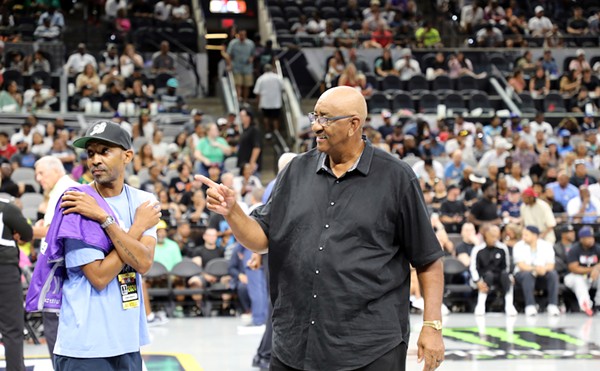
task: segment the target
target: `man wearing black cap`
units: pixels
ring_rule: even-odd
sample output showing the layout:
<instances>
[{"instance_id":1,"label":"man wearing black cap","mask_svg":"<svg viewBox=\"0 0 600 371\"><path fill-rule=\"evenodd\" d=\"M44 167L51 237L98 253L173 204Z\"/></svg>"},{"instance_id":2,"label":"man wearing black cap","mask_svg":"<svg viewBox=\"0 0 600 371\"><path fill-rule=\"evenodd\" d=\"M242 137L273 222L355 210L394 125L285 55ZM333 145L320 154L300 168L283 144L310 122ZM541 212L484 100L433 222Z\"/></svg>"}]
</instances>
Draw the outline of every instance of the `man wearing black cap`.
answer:
<instances>
[{"instance_id":1,"label":"man wearing black cap","mask_svg":"<svg viewBox=\"0 0 600 371\"><path fill-rule=\"evenodd\" d=\"M568 267L567 258L568 254L572 247L575 240L575 230L572 224L568 224L560 227L559 231L560 235L560 240L554 244L555 258L555 268L557 271L562 281L568 272Z\"/></svg>"},{"instance_id":2,"label":"man wearing black cap","mask_svg":"<svg viewBox=\"0 0 600 371\"><path fill-rule=\"evenodd\" d=\"M558 307L558 297L559 281L558 274L555 269L555 255L552 245L539 237L540 231L537 226L530 225L526 225L522 234L522 240L516 243L513 249L513 258L515 266L514 270L516 282L521 286L525 302L525 313L528 317L537 315L536 303L534 294L536 287L545 287L548 297L547 313L551 316L556 316L560 315L560 311Z\"/></svg>"},{"instance_id":3,"label":"man wearing black cap","mask_svg":"<svg viewBox=\"0 0 600 371\"><path fill-rule=\"evenodd\" d=\"M584 226L579 230L578 235L579 241L575 243L567 255L567 259L569 272L564 280L565 285L574 292L577 297L580 308L589 316L593 316L592 304L589 293L589 290L592 286L597 288L595 299L594 298L596 312L600 309L600 288L599 290L600 276L600 246L596 243L593 229L588 226Z\"/></svg>"},{"instance_id":4,"label":"man wearing black cap","mask_svg":"<svg viewBox=\"0 0 600 371\"><path fill-rule=\"evenodd\" d=\"M125 169L133 157L131 137L117 124L107 121L98 121L88 129L85 136L74 141L73 146L86 149L88 157L87 164L95 181L87 188L64 192L60 206L63 210L56 213L51 223L60 223L63 215L80 215L82 220L96 221L107 236L91 236L80 234L76 237L64 239L64 258L67 274L62 287L63 299L60 310L58 334L54 351L57 370L89 369L94 370L120 370L143 369L139 348L149 342L144 308L140 274L147 272L152 264L156 239L156 226L160 217L160 210L153 195L133 188L124 183ZM101 238L110 239L109 253L99 249ZM68 225L60 224L59 231L70 230Z\"/></svg>"}]
</instances>

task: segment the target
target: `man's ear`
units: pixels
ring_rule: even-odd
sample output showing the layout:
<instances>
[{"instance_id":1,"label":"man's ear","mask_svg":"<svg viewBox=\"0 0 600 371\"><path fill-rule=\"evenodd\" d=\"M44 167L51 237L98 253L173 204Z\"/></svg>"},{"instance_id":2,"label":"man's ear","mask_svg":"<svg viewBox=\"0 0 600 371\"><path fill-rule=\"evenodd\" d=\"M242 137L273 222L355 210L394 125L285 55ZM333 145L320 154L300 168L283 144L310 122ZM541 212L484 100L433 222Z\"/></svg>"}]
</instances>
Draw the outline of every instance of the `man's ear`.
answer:
<instances>
[{"instance_id":1,"label":"man's ear","mask_svg":"<svg viewBox=\"0 0 600 371\"><path fill-rule=\"evenodd\" d=\"M360 122L360 119L356 116L352 118L349 129L348 134L349 136L353 136L357 131L362 130L362 126Z\"/></svg>"},{"instance_id":2,"label":"man's ear","mask_svg":"<svg viewBox=\"0 0 600 371\"><path fill-rule=\"evenodd\" d=\"M134 152L131 150L125 150L124 153L125 159L124 157L124 162L125 164L129 164L133 159L134 155Z\"/></svg>"}]
</instances>

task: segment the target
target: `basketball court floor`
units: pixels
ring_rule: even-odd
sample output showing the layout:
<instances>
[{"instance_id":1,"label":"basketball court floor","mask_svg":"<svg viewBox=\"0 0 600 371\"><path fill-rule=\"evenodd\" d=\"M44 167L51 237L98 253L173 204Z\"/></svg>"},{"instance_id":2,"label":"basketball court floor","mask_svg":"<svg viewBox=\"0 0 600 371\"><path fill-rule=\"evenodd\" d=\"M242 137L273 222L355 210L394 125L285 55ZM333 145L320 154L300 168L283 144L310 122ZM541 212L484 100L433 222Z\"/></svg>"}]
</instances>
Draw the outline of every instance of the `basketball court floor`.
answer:
<instances>
[{"instance_id":1,"label":"basketball court floor","mask_svg":"<svg viewBox=\"0 0 600 371\"><path fill-rule=\"evenodd\" d=\"M510 318L498 313L492 313L478 319L472 314L452 314L444 319L444 333L446 348L446 360L439 370L458 371L527 371L531 370L558 371L572 370L581 371L600 371L600 316L591 318L579 313L569 313L556 318L549 318L543 313L535 317L518 316ZM199 370L210 371L252 371L251 362L262 335L262 328L250 328L243 325L240 318L230 317L215 317L211 318L177 318L162 326L150 328L152 343L142 349L147 369L151 371ZM28 371L46 371L51 369L45 345L25 344ZM422 370L422 364L417 364L416 345L422 317L414 314L411 318L412 334L409 347L408 370ZM3 361L0 361L0 370L3 370Z\"/></svg>"}]
</instances>

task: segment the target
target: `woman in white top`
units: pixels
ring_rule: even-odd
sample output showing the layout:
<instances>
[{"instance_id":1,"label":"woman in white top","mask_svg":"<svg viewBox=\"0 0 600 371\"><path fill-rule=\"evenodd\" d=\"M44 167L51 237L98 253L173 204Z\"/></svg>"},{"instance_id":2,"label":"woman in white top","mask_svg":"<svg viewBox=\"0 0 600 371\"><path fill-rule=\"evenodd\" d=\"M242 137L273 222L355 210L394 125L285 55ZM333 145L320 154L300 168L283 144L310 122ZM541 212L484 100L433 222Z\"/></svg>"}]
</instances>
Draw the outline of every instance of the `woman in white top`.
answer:
<instances>
[{"instance_id":1,"label":"woman in white top","mask_svg":"<svg viewBox=\"0 0 600 371\"><path fill-rule=\"evenodd\" d=\"M520 163L515 161L511 167L510 174L506 176L508 188L517 187L521 193L527 188L532 186L532 180L528 175L524 176L522 173L522 169Z\"/></svg>"},{"instance_id":2,"label":"woman in white top","mask_svg":"<svg viewBox=\"0 0 600 371\"><path fill-rule=\"evenodd\" d=\"M120 67L121 75L126 78L130 76L133 72L135 67L144 68L144 61L141 55L136 53L134 44L127 44L124 49L123 53L120 57L119 64L120 62Z\"/></svg>"}]
</instances>

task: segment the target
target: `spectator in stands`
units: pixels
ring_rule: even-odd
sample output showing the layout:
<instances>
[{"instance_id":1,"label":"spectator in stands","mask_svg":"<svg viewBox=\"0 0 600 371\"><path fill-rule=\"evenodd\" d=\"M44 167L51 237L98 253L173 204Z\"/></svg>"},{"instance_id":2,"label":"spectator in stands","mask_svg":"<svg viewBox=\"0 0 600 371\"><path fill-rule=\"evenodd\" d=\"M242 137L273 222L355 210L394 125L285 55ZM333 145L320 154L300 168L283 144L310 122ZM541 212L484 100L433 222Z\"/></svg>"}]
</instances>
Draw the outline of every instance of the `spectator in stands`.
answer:
<instances>
[{"instance_id":1,"label":"spectator in stands","mask_svg":"<svg viewBox=\"0 0 600 371\"><path fill-rule=\"evenodd\" d=\"M363 43L363 47L368 48L384 48L389 46L393 44L393 35L385 21L381 20L377 23L376 29L371 33L371 39Z\"/></svg>"},{"instance_id":2,"label":"spectator in stands","mask_svg":"<svg viewBox=\"0 0 600 371\"><path fill-rule=\"evenodd\" d=\"M520 163L514 160L510 169L510 174L506 176L507 182L508 187L514 187L518 188L520 193L527 188L532 186L532 181L528 175L524 175Z\"/></svg>"},{"instance_id":3,"label":"spectator in stands","mask_svg":"<svg viewBox=\"0 0 600 371\"><path fill-rule=\"evenodd\" d=\"M433 63L429 66L423 66L428 69L426 69L426 76L430 79L433 77L444 75L448 75L449 70L449 66L446 62L446 58L442 52L437 52L434 59Z\"/></svg>"},{"instance_id":4,"label":"spectator in stands","mask_svg":"<svg viewBox=\"0 0 600 371\"><path fill-rule=\"evenodd\" d=\"M559 227L558 231L561 239L554 244L555 260L555 268L559 276L561 283L565 276L569 273L568 264L568 256L569 252L572 248L576 239L575 228L571 224L567 224Z\"/></svg>"},{"instance_id":5,"label":"spectator in stands","mask_svg":"<svg viewBox=\"0 0 600 371\"><path fill-rule=\"evenodd\" d=\"M179 0L172 0L172 3L173 7L171 13L172 20L177 23L186 22L190 21L190 10L188 5L186 4L181 4Z\"/></svg>"},{"instance_id":6,"label":"spectator in stands","mask_svg":"<svg viewBox=\"0 0 600 371\"><path fill-rule=\"evenodd\" d=\"M509 150L512 148L512 145L504 138L499 137L495 139L494 149L487 150L481 159L478 163L477 168L481 171L488 168L491 165L495 165L499 168L504 167L506 158L510 156Z\"/></svg>"},{"instance_id":7,"label":"spectator in stands","mask_svg":"<svg viewBox=\"0 0 600 371\"><path fill-rule=\"evenodd\" d=\"M174 57L170 51L170 46L169 41L163 40L160 45L160 51L153 54L152 59L152 73L157 74L164 73L171 74L175 72L175 61Z\"/></svg>"},{"instance_id":8,"label":"spectator in stands","mask_svg":"<svg viewBox=\"0 0 600 371\"><path fill-rule=\"evenodd\" d=\"M154 98L148 93L152 89L146 89L145 91L142 80L134 80L132 90L127 96L127 101L133 102L138 108L143 109L141 110L150 108L150 105L154 102Z\"/></svg>"},{"instance_id":9,"label":"spectator in stands","mask_svg":"<svg viewBox=\"0 0 600 371\"><path fill-rule=\"evenodd\" d=\"M451 153L451 157L452 161L448 162L445 168L444 173L444 178L447 184L454 183L458 183L462 177L463 172L467 165L463 162L462 153L463 153L461 149L457 149Z\"/></svg>"},{"instance_id":10,"label":"spectator in stands","mask_svg":"<svg viewBox=\"0 0 600 371\"><path fill-rule=\"evenodd\" d=\"M471 258L471 254L474 247L475 246L480 244L480 241L473 224L468 222L463 224L460 231L461 237L461 242L455 246L456 254L457 259L466 267L470 267Z\"/></svg>"},{"instance_id":11,"label":"spectator in stands","mask_svg":"<svg viewBox=\"0 0 600 371\"><path fill-rule=\"evenodd\" d=\"M97 69L97 65L96 60L92 55L86 52L86 45L83 43L79 43L76 52L70 55L65 66L70 75L73 76L82 72L87 64L92 64L95 69Z\"/></svg>"},{"instance_id":12,"label":"spectator in stands","mask_svg":"<svg viewBox=\"0 0 600 371\"><path fill-rule=\"evenodd\" d=\"M154 15L155 19L161 22L165 22L169 20L170 19L173 6L172 5L172 0L161 0L156 3L154 7Z\"/></svg>"},{"instance_id":13,"label":"spectator in stands","mask_svg":"<svg viewBox=\"0 0 600 371\"><path fill-rule=\"evenodd\" d=\"M483 243L473 248L471 253L470 264L470 272L472 280L477 284L478 293L477 304L474 311L474 315L481 316L486 314L486 303L491 290L499 292L500 295L504 296L506 314L510 316L515 316L517 312L513 304L513 286L510 279L510 258L508 248L500 240L501 234L498 226L489 224L482 227Z\"/></svg>"},{"instance_id":14,"label":"spectator in stands","mask_svg":"<svg viewBox=\"0 0 600 371\"><path fill-rule=\"evenodd\" d=\"M116 44L111 43L107 45L107 50L102 52L100 57L99 66L99 75L103 76L108 73L115 67L118 74L119 70L119 65L120 67L118 52Z\"/></svg>"},{"instance_id":15,"label":"spectator in stands","mask_svg":"<svg viewBox=\"0 0 600 371\"><path fill-rule=\"evenodd\" d=\"M585 36L589 34L589 25L588 20L583 17L583 9L579 6L573 7L573 17L568 20L566 30L568 35L573 36Z\"/></svg>"},{"instance_id":16,"label":"spectator in stands","mask_svg":"<svg viewBox=\"0 0 600 371\"><path fill-rule=\"evenodd\" d=\"M579 186L579 195L571 199L567 204L566 211L567 209L567 215L571 218L571 222L575 223L590 224L597 224L600 218L600 200L594 196L591 195L587 185L585 184ZM578 165L584 167L586 165Z\"/></svg>"},{"instance_id":17,"label":"spectator in stands","mask_svg":"<svg viewBox=\"0 0 600 371\"><path fill-rule=\"evenodd\" d=\"M263 117L264 128L270 138L271 131L275 130L279 131L280 127L279 128L282 104L282 93L284 89L283 80L273 71L273 67L270 63L264 66L264 72L257 80L253 91L257 98L259 108L261 109Z\"/></svg>"},{"instance_id":18,"label":"spectator in stands","mask_svg":"<svg viewBox=\"0 0 600 371\"><path fill-rule=\"evenodd\" d=\"M342 51L340 49L336 49L332 56L328 57L327 62L327 69L325 74L324 83L324 88L327 89L338 85L334 83L336 78L345 70L346 64Z\"/></svg>"},{"instance_id":19,"label":"spectator in stands","mask_svg":"<svg viewBox=\"0 0 600 371\"><path fill-rule=\"evenodd\" d=\"M375 73L379 76L384 77L388 75L394 75L398 76L399 75L398 71L394 67L394 63L392 57L391 50L388 48L384 48L381 56L376 58L374 64L374 69Z\"/></svg>"},{"instance_id":20,"label":"spectator in stands","mask_svg":"<svg viewBox=\"0 0 600 371\"><path fill-rule=\"evenodd\" d=\"M598 126L596 122L595 123L594 113L586 112L584 115L583 121L581 125L583 132L587 135L586 142L590 144L589 152L595 152L597 148L596 144L597 140L596 133Z\"/></svg>"},{"instance_id":21,"label":"spectator in stands","mask_svg":"<svg viewBox=\"0 0 600 371\"><path fill-rule=\"evenodd\" d=\"M31 152L31 146L27 140L23 139L19 139L16 144L18 152L12 156L10 162L13 169L20 167L34 168L35 161L39 158Z\"/></svg>"},{"instance_id":22,"label":"spectator in stands","mask_svg":"<svg viewBox=\"0 0 600 371\"><path fill-rule=\"evenodd\" d=\"M0 112L20 112L23 102L23 98L21 94L18 90L18 86L16 81L12 80L8 80L4 82L4 90L0 91Z\"/></svg>"},{"instance_id":23,"label":"spectator in stands","mask_svg":"<svg viewBox=\"0 0 600 371\"><path fill-rule=\"evenodd\" d=\"M525 301L525 314L528 316L535 316L537 312L534 293L536 287L544 285L547 291L548 299L547 311L549 316L556 316L560 315L560 311L558 307L558 297L559 281L558 274L555 269L555 259L553 246L549 243L540 238L540 231L538 227L526 224L523 231L522 240L515 244L513 251L513 255L515 266L515 276L516 282L520 284L522 289Z\"/></svg>"},{"instance_id":24,"label":"spectator in stands","mask_svg":"<svg viewBox=\"0 0 600 371\"><path fill-rule=\"evenodd\" d=\"M198 190L193 193L192 200L192 204L188 208L185 215L185 219L189 221L190 225L196 227L206 227L208 224L209 216L209 212L206 208L206 201L205 196L203 190Z\"/></svg>"},{"instance_id":25,"label":"spectator in stands","mask_svg":"<svg viewBox=\"0 0 600 371\"><path fill-rule=\"evenodd\" d=\"M546 187L552 189L556 201L557 201L566 209L569 201L574 198L578 197L579 193L578 188L568 182L570 179L565 170L561 170L558 174L557 181L547 184Z\"/></svg>"},{"instance_id":26,"label":"spectator in stands","mask_svg":"<svg viewBox=\"0 0 600 371\"><path fill-rule=\"evenodd\" d=\"M592 316L594 313L593 309L600 310L600 289L596 289L595 306L592 310L592 305L589 292L590 288L599 286L600 268L600 246L596 243L593 230L588 226L584 226L579 230L578 235L579 241L575 243L567 254L568 269L569 273L565 276L564 281L565 285L575 293L580 307L588 316Z\"/></svg>"},{"instance_id":27,"label":"spectator in stands","mask_svg":"<svg viewBox=\"0 0 600 371\"><path fill-rule=\"evenodd\" d=\"M342 22L341 20L340 27L335 30L334 35L336 41L336 45L342 47L351 48L356 46L357 42L355 32L353 29L352 30L346 17Z\"/></svg>"},{"instance_id":28,"label":"spectator in stands","mask_svg":"<svg viewBox=\"0 0 600 371\"><path fill-rule=\"evenodd\" d=\"M530 124L532 128L532 131L536 133L539 131L543 132L544 136L549 137L553 135L553 129L551 125L547 122L545 121L544 112L540 111L538 111L535 115L534 120L530 121Z\"/></svg>"},{"instance_id":29,"label":"spectator in stands","mask_svg":"<svg viewBox=\"0 0 600 371\"><path fill-rule=\"evenodd\" d=\"M497 0L490 0L484 9L484 18L491 22L495 24L499 24L504 25L506 24L506 13L503 7L499 5Z\"/></svg>"},{"instance_id":30,"label":"spectator in stands","mask_svg":"<svg viewBox=\"0 0 600 371\"><path fill-rule=\"evenodd\" d=\"M208 171L211 166L216 165L222 168L225 157L231 155L232 151L225 139L219 136L219 129L215 123L208 124L206 136L200 139L196 148L194 156L198 164L198 172L203 175L208 176Z\"/></svg>"},{"instance_id":31,"label":"spectator in stands","mask_svg":"<svg viewBox=\"0 0 600 371\"><path fill-rule=\"evenodd\" d=\"M327 21L326 24L325 29L318 34L319 42L320 40L320 45L324 47L332 47L336 46L336 37L334 31L333 24L331 21Z\"/></svg>"},{"instance_id":32,"label":"spectator in stands","mask_svg":"<svg viewBox=\"0 0 600 371\"><path fill-rule=\"evenodd\" d=\"M532 225L537 227L540 231L540 237L554 245L556 238L554 232L554 228L557 224L551 208L546 202L538 198L538 194L530 187L522 191L522 197L523 203L521 207L520 213L523 225Z\"/></svg>"},{"instance_id":33,"label":"spectator in stands","mask_svg":"<svg viewBox=\"0 0 600 371\"><path fill-rule=\"evenodd\" d=\"M29 56L26 61L28 73L31 75L32 74L39 71L43 71L49 73L51 72L51 67L50 62L46 58L41 50L37 49L34 53L33 56Z\"/></svg>"},{"instance_id":34,"label":"spectator in stands","mask_svg":"<svg viewBox=\"0 0 600 371\"><path fill-rule=\"evenodd\" d=\"M173 77L167 81L167 91L163 94L161 94L158 98L161 107L159 108L161 112L182 113L187 110L187 106L182 96L177 94L177 88L179 87L179 83L177 79Z\"/></svg>"},{"instance_id":35,"label":"spectator in stands","mask_svg":"<svg viewBox=\"0 0 600 371\"><path fill-rule=\"evenodd\" d=\"M50 105L56 102L56 94L54 90L50 88L44 88L43 85L44 81L38 78L34 78L32 82L31 89L26 90L23 95L23 105L27 112L34 113L48 112L52 111Z\"/></svg>"},{"instance_id":36,"label":"spectator in stands","mask_svg":"<svg viewBox=\"0 0 600 371\"><path fill-rule=\"evenodd\" d=\"M245 163L250 163L253 173L261 169L262 138L259 130L256 126L253 115L248 109L242 109L240 112L240 117L242 124L244 130L240 138L237 154L238 160L237 165L241 172Z\"/></svg>"},{"instance_id":37,"label":"spectator in stands","mask_svg":"<svg viewBox=\"0 0 600 371\"><path fill-rule=\"evenodd\" d=\"M519 69L523 71L524 74L529 76L529 75L533 74L536 68L536 64L533 60L533 56L531 51L528 50L523 53L523 55L518 58L517 59L515 63L515 69Z\"/></svg>"},{"instance_id":38,"label":"spectator in stands","mask_svg":"<svg viewBox=\"0 0 600 371\"><path fill-rule=\"evenodd\" d=\"M588 18L590 35L595 36L600 36L600 9L598 9Z\"/></svg>"},{"instance_id":39,"label":"spectator in stands","mask_svg":"<svg viewBox=\"0 0 600 371\"><path fill-rule=\"evenodd\" d=\"M342 12L340 18L348 21L351 25L360 24L362 20L362 14L359 7L357 0L347 0L347 6L340 9Z\"/></svg>"},{"instance_id":40,"label":"spectator in stands","mask_svg":"<svg viewBox=\"0 0 600 371\"><path fill-rule=\"evenodd\" d=\"M581 77L583 70L587 69L591 69L591 67L589 63L585 58L585 51L582 49L577 49L576 52L576 58L571 60L568 67L569 71L575 70L579 73L577 73L577 78L579 79Z\"/></svg>"},{"instance_id":41,"label":"spectator in stands","mask_svg":"<svg viewBox=\"0 0 600 371\"><path fill-rule=\"evenodd\" d=\"M463 6L461 10L460 24L460 28L463 33L470 34L484 21L484 11L481 6L480 1L476 0L471 3L473 4Z\"/></svg>"},{"instance_id":42,"label":"spectator in stands","mask_svg":"<svg viewBox=\"0 0 600 371\"><path fill-rule=\"evenodd\" d=\"M421 74L421 69L419 63L416 59L412 58L412 54L410 49L404 48L401 53L401 58L396 62L394 67L399 73L401 80L405 81L409 80L412 76Z\"/></svg>"},{"instance_id":43,"label":"spectator in stands","mask_svg":"<svg viewBox=\"0 0 600 371\"><path fill-rule=\"evenodd\" d=\"M122 93L122 88L120 83L114 80L107 88L109 89L101 96L102 108L102 112L110 112L112 113L117 112L119 104L125 101L125 97Z\"/></svg>"},{"instance_id":44,"label":"spectator in stands","mask_svg":"<svg viewBox=\"0 0 600 371\"><path fill-rule=\"evenodd\" d=\"M85 67L82 73L79 74L76 79L75 84L77 92L81 92L82 88L86 86L92 87L91 88L93 95L97 95L99 90L98 90L100 83L100 78L96 72L96 68L92 63L88 63Z\"/></svg>"},{"instance_id":45,"label":"spectator in stands","mask_svg":"<svg viewBox=\"0 0 600 371\"><path fill-rule=\"evenodd\" d=\"M502 201L500 212L504 224L513 223L520 223L520 210L522 203L521 196L521 190L513 185L512 187L508 188L508 191L506 199Z\"/></svg>"},{"instance_id":46,"label":"spectator in stands","mask_svg":"<svg viewBox=\"0 0 600 371\"><path fill-rule=\"evenodd\" d=\"M581 81L580 74L577 69L572 69L567 73L562 76L560 80L560 93L565 97L569 98L575 96L579 90L581 86Z\"/></svg>"},{"instance_id":47,"label":"spectator in stands","mask_svg":"<svg viewBox=\"0 0 600 371\"><path fill-rule=\"evenodd\" d=\"M588 112L594 115L598 111L598 107L596 105L594 101L590 96L588 89L585 85L582 85L576 95L572 99L572 104L571 112Z\"/></svg>"},{"instance_id":48,"label":"spectator in stands","mask_svg":"<svg viewBox=\"0 0 600 371\"><path fill-rule=\"evenodd\" d=\"M10 159L18 150L16 146L10 143L8 134L4 131L0 131L0 158L4 158L6 160L10 160Z\"/></svg>"},{"instance_id":49,"label":"spectator in stands","mask_svg":"<svg viewBox=\"0 0 600 371\"><path fill-rule=\"evenodd\" d=\"M552 55L551 49L545 48L543 55L540 59L541 65L546 73L550 78L556 78L559 73L558 69L558 65L556 61Z\"/></svg>"},{"instance_id":50,"label":"spectator in stands","mask_svg":"<svg viewBox=\"0 0 600 371\"><path fill-rule=\"evenodd\" d=\"M518 94L523 93L527 87L527 84L525 80L523 71L520 69L516 69L511 76L508 81L508 85Z\"/></svg>"},{"instance_id":51,"label":"spectator in stands","mask_svg":"<svg viewBox=\"0 0 600 371\"><path fill-rule=\"evenodd\" d=\"M349 63L341 74L338 82L338 86L348 86L353 87L360 91L362 95L366 98L370 97L373 92L373 88L366 83L366 78L363 74L358 72L354 64L353 63Z\"/></svg>"},{"instance_id":52,"label":"spectator in stands","mask_svg":"<svg viewBox=\"0 0 600 371\"><path fill-rule=\"evenodd\" d=\"M356 48L350 48L348 51L348 63L353 63L355 66L358 72L362 74L370 73L372 70L370 66L357 52Z\"/></svg>"},{"instance_id":53,"label":"spectator in stands","mask_svg":"<svg viewBox=\"0 0 600 371\"><path fill-rule=\"evenodd\" d=\"M496 27L492 24L488 23L481 29L475 35L477 46L482 47L501 47L504 42L504 38L502 32Z\"/></svg>"},{"instance_id":54,"label":"spectator in stands","mask_svg":"<svg viewBox=\"0 0 600 371\"><path fill-rule=\"evenodd\" d=\"M44 18L43 23L37 26L33 34L36 41L51 42L58 40L61 34L61 31L59 27L55 25L51 25L51 21L50 18Z\"/></svg>"},{"instance_id":55,"label":"spectator in stands","mask_svg":"<svg viewBox=\"0 0 600 371\"><path fill-rule=\"evenodd\" d=\"M420 28L416 30L415 35L417 47L423 48L438 48L443 46L441 37L438 30L432 25L431 21L426 20Z\"/></svg>"},{"instance_id":56,"label":"spectator in stands","mask_svg":"<svg viewBox=\"0 0 600 371\"><path fill-rule=\"evenodd\" d=\"M298 19L290 28L290 32L295 35L299 36L303 36L308 35L308 20L306 15L305 14L301 14Z\"/></svg>"},{"instance_id":57,"label":"spectator in stands","mask_svg":"<svg viewBox=\"0 0 600 371\"><path fill-rule=\"evenodd\" d=\"M445 229L448 233L459 233L465 221L465 216L467 213L467 209L463 201L458 199L460 193L460 189L456 184L451 184L447 187L447 191L446 199L441 202L440 211L440 220L443 224Z\"/></svg>"},{"instance_id":58,"label":"spectator in stands","mask_svg":"<svg viewBox=\"0 0 600 371\"><path fill-rule=\"evenodd\" d=\"M519 163L522 170L524 174L528 174L532 166L537 163L538 157L532 148L531 144L524 138L518 139L516 150L513 152L512 157L514 162ZM529 124L527 124L526 128L529 128Z\"/></svg>"},{"instance_id":59,"label":"spectator in stands","mask_svg":"<svg viewBox=\"0 0 600 371\"><path fill-rule=\"evenodd\" d=\"M58 27L60 30L64 29L65 25L64 17L61 11L58 11L56 6L50 6L46 12L42 13L38 19L38 25L44 24L45 20L48 19L50 20L50 25Z\"/></svg>"},{"instance_id":60,"label":"spectator in stands","mask_svg":"<svg viewBox=\"0 0 600 371\"><path fill-rule=\"evenodd\" d=\"M307 30L309 34L317 35L321 33L321 32L325 30L327 21L324 19L322 19L320 14L318 10L312 13L307 25Z\"/></svg>"},{"instance_id":61,"label":"spectator in stands","mask_svg":"<svg viewBox=\"0 0 600 371\"><path fill-rule=\"evenodd\" d=\"M498 207L495 201L496 195L496 185L489 179L482 185L481 189L483 192L483 197L472 206L469 214L467 220L477 226L480 226L486 223L490 223L496 225L500 225L502 221L498 215Z\"/></svg>"},{"instance_id":62,"label":"spectator in stands","mask_svg":"<svg viewBox=\"0 0 600 371\"><path fill-rule=\"evenodd\" d=\"M133 44L126 44L123 53L119 59L120 72L123 77L127 78L133 74L135 67L142 68L144 67L144 61L141 55L137 53Z\"/></svg>"},{"instance_id":63,"label":"spectator in stands","mask_svg":"<svg viewBox=\"0 0 600 371\"><path fill-rule=\"evenodd\" d=\"M529 91L532 97L535 99L543 98L550 90L550 79L546 74L544 70L543 66L540 65L536 68L535 73L529 82Z\"/></svg>"},{"instance_id":64,"label":"spectator in stands","mask_svg":"<svg viewBox=\"0 0 600 371\"><path fill-rule=\"evenodd\" d=\"M581 81L582 87L587 87L590 97L595 98L600 97L600 83L597 77L592 74L592 70L589 68L584 68L582 74L582 79Z\"/></svg>"},{"instance_id":65,"label":"spectator in stands","mask_svg":"<svg viewBox=\"0 0 600 371\"><path fill-rule=\"evenodd\" d=\"M117 16L117 11L121 9L127 9L127 1L125 0L107 0L105 4L105 15L106 17L109 21L113 21Z\"/></svg>"},{"instance_id":66,"label":"spectator in stands","mask_svg":"<svg viewBox=\"0 0 600 371\"><path fill-rule=\"evenodd\" d=\"M535 16L530 19L528 23L528 28L532 37L545 37L548 33L552 31L553 25L549 18L544 15L544 8L539 5L535 7Z\"/></svg>"},{"instance_id":67,"label":"spectator in stands","mask_svg":"<svg viewBox=\"0 0 600 371\"><path fill-rule=\"evenodd\" d=\"M420 160L413 164L412 168L415 173L428 184L432 186L436 179L443 179L444 173L444 167L438 160L434 160L430 157Z\"/></svg>"},{"instance_id":68,"label":"spectator in stands","mask_svg":"<svg viewBox=\"0 0 600 371\"><path fill-rule=\"evenodd\" d=\"M254 83L253 73L252 69L255 51L255 45L253 41L247 38L247 34L245 30L239 30L238 37L232 40L227 47L227 51L223 55L226 61L228 69L233 71L238 99L244 102L248 102L249 90Z\"/></svg>"}]
</instances>

